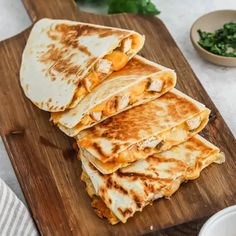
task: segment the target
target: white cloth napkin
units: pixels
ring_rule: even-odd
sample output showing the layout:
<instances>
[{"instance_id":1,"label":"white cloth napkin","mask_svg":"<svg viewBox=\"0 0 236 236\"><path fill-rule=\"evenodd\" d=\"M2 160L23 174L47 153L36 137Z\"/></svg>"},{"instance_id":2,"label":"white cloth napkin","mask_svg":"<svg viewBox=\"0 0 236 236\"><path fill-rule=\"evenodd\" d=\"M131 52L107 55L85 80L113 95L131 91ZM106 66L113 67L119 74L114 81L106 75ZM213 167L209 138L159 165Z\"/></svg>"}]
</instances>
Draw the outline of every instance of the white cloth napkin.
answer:
<instances>
[{"instance_id":1,"label":"white cloth napkin","mask_svg":"<svg viewBox=\"0 0 236 236\"><path fill-rule=\"evenodd\" d=\"M35 236L39 235L34 223L28 210L25 206L17 197L7 185L0 178L0 236Z\"/></svg>"}]
</instances>

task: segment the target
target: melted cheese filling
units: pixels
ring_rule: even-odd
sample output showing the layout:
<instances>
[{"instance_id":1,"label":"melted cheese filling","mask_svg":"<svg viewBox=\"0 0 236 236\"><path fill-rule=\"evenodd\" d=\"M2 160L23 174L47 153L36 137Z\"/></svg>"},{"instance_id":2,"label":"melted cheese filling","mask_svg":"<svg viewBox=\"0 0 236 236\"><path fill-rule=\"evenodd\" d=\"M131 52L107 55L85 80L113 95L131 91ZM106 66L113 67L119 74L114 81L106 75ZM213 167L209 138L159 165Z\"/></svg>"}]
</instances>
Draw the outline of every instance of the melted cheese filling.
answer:
<instances>
[{"instance_id":1,"label":"melted cheese filling","mask_svg":"<svg viewBox=\"0 0 236 236\"><path fill-rule=\"evenodd\" d=\"M88 76L83 79L79 84L77 90L71 103L70 108L74 107L78 101L88 93L110 74L114 71L117 71L121 69L128 63L129 57L135 50L139 45L139 39L137 35L133 35L133 36L127 38L122 41L119 47L103 58L98 61L91 70L88 75Z\"/></svg>"},{"instance_id":2,"label":"melted cheese filling","mask_svg":"<svg viewBox=\"0 0 236 236\"><path fill-rule=\"evenodd\" d=\"M202 158L199 158L193 166L193 167L188 166L186 172L178 177L174 178L170 183L165 186L159 191L156 192L151 199L144 199L144 203L142 208L150 204L155 200L163 197L170 198L179 188L181 183L185 182L183 181L193 180L199 177L202 170L214 162L216 163L220 163L224 162L224 155L217 150L212 150L209 155ZM117 224L121 220L124 224L127 219L123 220L118 218L110 208L110 206L105 204L99 195L96 193L89 175L87 173L83 167L82 177L81 175L81 180L85 182L86 186L86 190L89 195L92 199L92 205L95 211L100 218L106 218L112 225ZM136 211L142 211L142 209L136 209ZM134 215L132 213L128 218Z\"/></svg>"},{"instance_id":3,"label":"melted cheese filling","mask_svg":"<svg viewBox=\"0 0 236 236\"><path fill-rule=\"evenodd\" d=\"M137 160L143 159L148 156L158 151L158 152L166 150L173 146L185 141L191 137L199 131L204 126L208 119L205 112L200 113L202 114L196 116L177 126L169 130L145 140L130 146L129 148L119 153L112 161L118 163L128 163L133 162ZM199 126L193 129L188 125L190 120L200 120ZM154 146L151 144L157 144Z\"/></svg>"},{"instance_id":4,"label":"melted cheese filling","mask_svg":"<svg viewBox=\"0 0 236 236\"><path fill-rule=\"evenodd\" d=\"M122 110L124 110L129 106L134 105L142 100L144 100L149 98L154 95L152 94L154 93L158 93L160 94L164 92L167 88L169 82L167 80L171 79L171 74L170 76L168 73L161 76L157 76L153 78L143 81L136 85L132 88L118 96L114 96L108 100L96 106L91 110L90 110L89 114L85 115L81 120L75 127L79 129L85 126L90 126L97 122L98 121L104 120L106 117L111 116L117 113ZM162 85L162 89L155 92L156 91L149 91L150 83L150 81L161 81ZM97 115L94 113L100 113L99 115L97 114ZM96 119L96 117L98 118L100 119Z\"/></svg>"}]
</instances>

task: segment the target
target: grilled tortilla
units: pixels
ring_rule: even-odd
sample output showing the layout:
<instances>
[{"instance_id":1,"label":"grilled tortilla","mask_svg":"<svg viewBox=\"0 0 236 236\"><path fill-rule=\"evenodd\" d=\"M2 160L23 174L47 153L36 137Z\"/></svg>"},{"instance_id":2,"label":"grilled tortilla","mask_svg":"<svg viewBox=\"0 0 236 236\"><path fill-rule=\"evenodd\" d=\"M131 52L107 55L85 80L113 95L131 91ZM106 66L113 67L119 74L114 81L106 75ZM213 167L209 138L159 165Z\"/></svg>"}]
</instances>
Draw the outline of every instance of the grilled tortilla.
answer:
<instances>
[{"instance_id":1,"label":"grilled tortilla","mask_svg":"<svg viewBox=\"0 0 236 236\"><path fill-rule=\"evenodd\" d=\"M35 105L44 110L53 112L62 111L69 107L70 108L76 106L79 101L97 85L111 73L124 67L131 58L142 48L144 41L144 36L132 31L78 22L63 20L42 19L35 24L31 32L22 56L22 62L20 72L20 81L25 94Z\"/></svg>"},{"instance_id":2,"label":"grilled tortilla","mask_svg":"<svg viewBox=\"0 0 236 236\"><path fill-rule=\"evenodd\" d=\"M151 154L169 149L173 146L185 141L199 132L204 128L208 121L210 111L202 104L194 100L175 89L154 100L126 111L110 118L91 128L80 132L76 138L79 146L83 151L86 158L91 162L104 174L108 174L137 160L144 159Z\"/></svg>"},{"instance_id":3,"label":"grilled tortilla","mask_svg":"<svg viewBox=\"0 0 236 236\"><path fill-rule=\"evenodd\" d=\"M125 67L119 71L112 73L104 82L99 85L88 95L74 108L63 112L53 113L51 117L54 123L58 125L59 128L69 136L75 136L82 130L97 124L111 116L120 113L133 107L144 103L159 97L174 87L176 82L176 75L174 71L143 58L139 56L136 56L131 59Z\"/></svg>"},{"instance_id":4,"label":"grilled tortilla","mask_svg":"<svg viewBox=\"0 0 236 236\"><path fill-rule=\"evenodd\" d=\"M187 141L164 152L153 155L144 160L140 160L127 167L123 168L116 172L108 175L102 175L82 154L81 157L83 170L82 179L86 184L86 189L92 200L92 205L95 209L98 215L103 218L107 218L111 224L115 224L120 221L124 223L138 211L142 211L144 207L156 199L163 197L170 197L179 187L182 182L188 180L192 180L198 178L202 169L214 162L219 163L224 162L224 156L217 147L207 141L198 135Z\"/></svg>"}]
</instances>

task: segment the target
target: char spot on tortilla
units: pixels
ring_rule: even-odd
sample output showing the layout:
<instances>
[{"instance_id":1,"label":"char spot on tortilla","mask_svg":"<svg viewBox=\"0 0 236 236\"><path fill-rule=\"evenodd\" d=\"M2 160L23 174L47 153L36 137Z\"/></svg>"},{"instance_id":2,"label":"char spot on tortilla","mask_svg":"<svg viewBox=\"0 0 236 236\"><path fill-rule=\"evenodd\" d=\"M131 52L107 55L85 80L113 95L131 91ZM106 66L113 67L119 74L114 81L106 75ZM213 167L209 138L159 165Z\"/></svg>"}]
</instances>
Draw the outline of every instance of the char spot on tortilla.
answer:
<instances>
[{"instance_id":1,"label":"char spot on tortilla","mask_svg":"<svg viewBox=\"0 0 236 236\"><path fill-rule=\"evenodd\" d=\"M112 147L112 153L115 153L119 150L120 146L115 144L113 144Z\"/></svg>"},{"instance_id":2,"label":"char spot on tortilla","mask_svg":"<svg viewBox=\"0 0 236 236\"><path fill-rule=\"evenodd\" d=\"M67 55L63 49L64 48L58 48L53 44L52 44L48 46L48 50L41 55L39 59L40 62L42 63L49 64L50 66L48 70L45 72L48 73L51 77L51 79L56 77L55 76L54 71L61 73L62 73L66 76L62 76L62 78L66 79L71 75L75 75L80 72L80 67L79 65L75 65L72 61L73 54Z\"/></svg>"},{"instance_id":3,"label":"char spot on tortilla","mask_svg":"<svg viewBox=\"0 0 236 236\"><path fill-rule=\"evenodd\" d=\"M103 150L101 146L97 143L94 143L93 145L96 151L102 156L106 156L106 155Z\"/></svg>"},{"instance_id":4,"label":"char spot on tortilla","mask_svg":"<svg viewBox=\"0 0 236 236\"><path fill-rule=\"evenodd\" d=\"M89 56L93 55L91 53L86 46L82 45L79 45L75 48L77 48L85 54Z\"/></svg>"},{"instance_id":5,"label":"char spot on tortilla","mask_svg":"<svg viewBox=\"0 0 236 236\"><path fill-rule=\"evenodd\" d=\"M157 177L158 176L153 176L149 174L134 172L122 172L118 170L117 173L120 178L126 178L127 180L130 179L131 181L140 180L144 182L148 180L149 181L154 181L152 182L158 181L162 181L164 180L165 182L165 179Z\"/></svg>"},{"instance_id":6,"label":"char spot on tortilla","mask_svg":"<svg viewBox=\"0 0 236 236\"><path fill-rule=\"evenodd\" d=\"M52 105L48 107L50 108L48 109L53 110L54 108L54 106ZM55 107L56 109L56 106Z\"/></svg>"},{"instance_id":7,"label":"char spot on tortilla","mask_svg":"<svg viewBox=\"0 0 236 236\"><path fill-rule=\"evenodd\" d=\"M192 139L191 137L191 141L190 139L187 144L182 144L186 146L184 147L190 151L190 152L195 150L199 150L201 153L206 154L210 154L208 153L212 151L212 149L211 148L205 145L203 145L201 141L194 137Z\"/></svg>"},{"instance_id":8,"label":"char spot on tortilla","mask_svg":"<svg viewBox=\"0 0 236 236\"><path fill-rule=\"evenodd\" d=\"M112 179L112 175L108 176L108 177L106 181L106 185L107 189L111 189L113 188L117 190L123 194L126 195L128 194L128 192L125 188L120 185L114 180Z\"/></svg>"},{"instance_id":9,"label":"char spot on tortilla","mask_svg":"<svg viewBox=\"0 0 236 236\"><path fill-rule=\"evenodd\" d=\"M120 208L118 208L118 211L124 216L122 217L126 217L126 215L129 215L133 213L131 212L133 212L131 208L127 208L124 210L123 210Z\"/></svg>"},{"instance_id":10,"label":"char spot on tortilla","mask_svg":"<svg viewBox=\"0 0 236 236\"><path fill-rule=\"evenodd\" d=\"M84 36L89 36L96 35L100 37L107 37L111 35L116 35L122 37L129 34L129 33L113 29L102 28L86 25L80 25L82 24L74 25L58 24L54 27L51 27L49 31L47 33L48 37L54 41L58 41L62 44L68 46L72 46L70 47L76 48L80 47L79 42L79 37ZM86 48L80 50L86 50L85 54L91 54Z\"/></svg>"},{"instance_id":11,"label":"char spot on tortilla","mask_svg":"<svg viewBox=\"0 0 236 236\"><path fill-rule=\"evenodd\" d=\"M143 105L138 106L126 111L119 114L108 119L87 131L86 139L101 137L112 140L113 139L125 141L134 139L138 139L142 138L144 134L147 136L152 135L152 127L158 126L161 127L163 126L164 120L167 114L169 118L169 123L176 122L185 118L194 113L200 112L200 109L196 105L184 98L172 93L167 93L158 99ZM164 110L165 116L162 115Z\"/></svg>"},{"instance_id":12,"label":"char spot on tortilla","mask_svg":"<svg viewBox=\"0 0 236 236\"><path fill-rule=\"evenodd\" d=\"M141 196L134 191L132 190L130 190L130 195L134 201L137 207L137 208L141 208L142 206L143 198L142 200Z\"/></svg>"}]
</instances>

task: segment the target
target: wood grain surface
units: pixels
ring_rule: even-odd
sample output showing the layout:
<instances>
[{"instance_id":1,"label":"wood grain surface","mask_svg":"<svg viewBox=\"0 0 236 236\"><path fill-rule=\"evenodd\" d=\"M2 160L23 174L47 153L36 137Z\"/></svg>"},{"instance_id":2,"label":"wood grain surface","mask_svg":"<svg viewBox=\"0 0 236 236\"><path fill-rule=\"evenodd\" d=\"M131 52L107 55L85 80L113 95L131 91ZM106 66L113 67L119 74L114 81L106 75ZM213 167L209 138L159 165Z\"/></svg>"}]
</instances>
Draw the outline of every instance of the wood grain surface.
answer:
<instances>
[{"instance_id":1,"label":"wood grain surface","mask_svg":"<svg viewBox=\"0 0 236 236\"><path fill-rule=\"evenodd\" d=\"M115 226L111 226L104 220L97 218L90 205L90 200L84 188L84 184L80 181L81 167L80 162L76 160L72 145L73 140L67 137L49 123L49 114L38 109L24 96L19 83L19 71L21 59L21 55L30 31L29 29L14 37L0 43L0 69L1 73L0 86L0 131L24 194L38 228L42 235L138 235L151 233L155 235L196 235L202 222L202 218L206 217L225 207L236 203L236 141L221 116L201 85L164 25L158 18L153 17L122 14L110 16L96 15L80 12L72 0L40 0L36 1L30 0L24 0L26 8L33 21L43 17L62 18L131 29L133 29L146 35L146 42L141 54L147 58L176 70L178 77L177 88L208 106L212 111L210 122L203 132L203 136L221 148L226 153L226 163L222 165L213 164L203 172L199 179L182 185L179 190L170 200L162 199L157 201L151 206L146 207L142 213L138 213L125 224L119 224ZM195 222L182 225L179 224L195 220ZM179 225L170 229L165 228ZM149 230L152 225L154 230Z\"/></svg>"}]
</instances>

